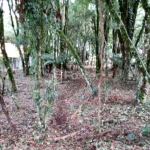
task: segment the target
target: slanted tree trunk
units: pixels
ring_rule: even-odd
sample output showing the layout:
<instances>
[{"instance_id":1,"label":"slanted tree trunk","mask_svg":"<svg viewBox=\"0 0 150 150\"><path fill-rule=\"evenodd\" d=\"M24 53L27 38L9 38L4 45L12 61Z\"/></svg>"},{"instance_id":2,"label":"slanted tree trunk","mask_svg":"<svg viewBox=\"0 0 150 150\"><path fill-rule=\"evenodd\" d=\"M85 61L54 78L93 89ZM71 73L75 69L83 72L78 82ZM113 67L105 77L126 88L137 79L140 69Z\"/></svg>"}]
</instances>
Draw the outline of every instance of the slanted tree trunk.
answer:
<instances>
[{"instance_id":1,"label":"slanted tree trunk","mask_svg":"<svg viewBox=\"0 0 150 150\"><path fill-rule=\"evenodd\" d=\"M16 126L13 124L9 115L9 113L7 109L6 105L4 101L4 96L3 98L5 87L5 79L8 72L8 70L7 68L6 74L4 76L0 74L1 83L0 84L0 104L3 111L6 117L11 129L14 133L15 134L17 134Z\"/></svg>"},{"instance_id":2,"label":"slanted tree trunk","mask_svg":"<svg viewBox=\"0 0 150 150\"><path fill-rule=\"evenodd\" d=\"M88 76L86 71L84 67L80 58L74 49L72 45L68 39L61 30L57 30L57 31L59 34L65 41L68 45L70 49L70 51L77 62L80 67L82 74L84 77L86 81L86 82L90 89L92 93L92 94L96 94L97 92L93 85L92 84L89 77Z\"/></svg>"},{"instance_id":3,"label":"slanted tree trunk","mask_svg":"<svg viewBox=\"0 0 150 150\"><path fill-rule=\"evenodd\" d=\"M17 90L16 84L15 81L12 70L10 66L10 62L5 49L4 33L4 28L3 24L4 26L3 22L4 24L3 19L3 11L0 7L0 46L2 53L4 61L4 64L7 69L8 69L8 73L9 79L11 82L12 87L10 88L12 88L12 92L16 92Z\"/></svg>"},{"instance_id":4,"label":"slanted tree trunk","mask_svg":"<svg viewBox=\"0 0 150 150\"><path fill-rule=\"evenodd\" d=\"M127 32L127 31L122 21L116 11L113 7L112 2L109 0L107 0L108 3L107 4L109 8L110 13L113 15L116 22L121 24L120 31L121 34L124 40L128 40L132 46L133 47L132 51L135 55L138 60L138 62L137 62L139 66L138 66L140 69L143 75L143 76L145 79L143 80L144 82L143 82L145 85L144 80L147 79L145 80L149 82L147 83L150 83L150 77L149 70L147 70L147 67L139 55L136 48L133 43ZM150 9L148 5L147 0L143 0L142 2L146 4L143 5L146 6L147 10L145 11L149 13L147 14L150 14ZM137 97L140 98L138 97L143 97L143 93L141 94L139 93ZM148 26L150 22L150 19L148 19L148 24L147 22ZM147 63L148 65L149 63L149 59ZM104 3L104 0L103 1ZM149 54L149 51L148 52Z\"/></svg>"},{"instance_id":5,"label":"slanted tree trunk","mask_svg":"<svg viewBox=\"0 0 150 150\"><path fill-rule=\"evenodd\" d=\"M150 6L148 6L148 1L146 0L142 0L142 4L145 11L145 35L144 44L145 48L144 46L146 53L147 51L147 60L146 64L148 73L150 74L150 65L149 67L150 63L150 25L149 27L150 23ZM136 98L138 101L139 102L145 103L147 101L147 97L149 92L150 86L150 80L149 83L146 75L147 74L142 74L141 79L138 86L137 96Z\"/></svg>"},{"instance_id":6,"label":"slanted tree trunk","mask_svg":"<svg viewBox=\"0 0 150 150\"><path fill-rule=\"evenodd\" d=\"M9 115L9 113L6 106L2 95L0 93L0 103L3 111L6 117L11 129L15 135L16 133L17 135L17 131L15 125L13 124Z\"/></svg>"},{"instance_id":7,"label":"slanted tree trunk","mask_svg":"<svg viewBox=\"0 0 150 150\"><path fill-rule=\"evenodd\" d=\"M15 12L13 9L13 6L12 8L9 0L8 0L8 4L9 8L11 21L13 30L14 30L14 33L17 39L19 35L19 20L22 25L24 31L23 32L23 36L22 38L24 39L24 43L26 44L23 44L24 48L23 46L24 53L22 52L20 47L20 43L17 43L17 48L18 48L22 63L23 71L24 75L29 75L29 60L30 52L29 54L28 50L26 46L27 45L26 41L27 43L26 38L26 29L24 23L25 23L24 10L25 1L23 0L22 1L16 0L15 3L16 7L15 10L16 8ZM17 25L17 33L15 30L13 18L12 13L13 10L15 16L15 20ZM19 14L19 16L16 14L16 10L17 10ZM12 3L14 3L13 0Z\"/></svg>"}]
</instances>

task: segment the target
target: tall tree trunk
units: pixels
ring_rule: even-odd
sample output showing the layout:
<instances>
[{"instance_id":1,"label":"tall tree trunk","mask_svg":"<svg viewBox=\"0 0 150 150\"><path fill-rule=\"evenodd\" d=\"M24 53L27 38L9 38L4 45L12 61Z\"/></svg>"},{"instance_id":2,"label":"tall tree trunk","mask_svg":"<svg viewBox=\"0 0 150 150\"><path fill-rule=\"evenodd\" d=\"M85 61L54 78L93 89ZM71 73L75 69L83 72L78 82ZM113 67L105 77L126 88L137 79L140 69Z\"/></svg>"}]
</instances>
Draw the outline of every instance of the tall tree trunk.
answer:
<instances>
[{"instance_id":1,"label":"tall tree trunk","mask_svg":"<svg viewBox=\"0 0 150 150\"><path fill-rule=\"evenodd\" d=\"M12 70L10 66L9 58L8 58L5 48L4 33L4 26L3 22L4 24L3 19L3 11L0 7L0 46L4 60L4 64L7 69L8 69L8 73L9 79L11 82L12 88L12 92L16 92L17 90L16 84L15 81Z\"/></svg>"},{"instance_id":2,"label":"tall tree trunk","mask_svg":"<svg viewBox=\"0 0 150 150\"><path fill-rule=\"evenodd\" d=\"M40 86L41 70L41 53L40 44L40 40L41 39L37 38L36 49L36 61L35 70L36 68L35 77L35 83L33 95L33 99L36 105L38 114L39 116L39 127L41 128L45 128L45 124L43 119L41 107L41 99Z\"/></svg>"},{"instance_id":3,"label":"tall tree trunk","mask_svg":"<svg viewBox=\"0 0 150 150\"><path fill-rule=\"evenodd\" d=\"M116 22L121 24L120 31L122 36L124 40L128 40L133 48L134 51L131 52L134 52L135 55L138 60L137 62L142 73L144 78L143 82L145 85L144 81L145 82L144 80L149 81L147 82L150 83L150 77L149 70L147 70L147 67L139 55L136 48L133 43L127 32L127 31L122 21L116 11L113 7L112 2L109 0L107 0L107 4L109 8L109 11L112 12L110 13L114 15L114 18ZM143 6L145 6L147 8L146 11L148 14L148 15L150 14L149 10L150 12L150 9L148 5L148 1L146 0L141 1L143 2ZM138 92L137 97L138 98L140 98L139 100L140 102L141 98L139 97L142 97L143 100L143 92L141 95L140 92ZM148 20L148 24L147 22L148 26L150 22L150 17L148 17L149 18ZM149 58L147 63L148 65L149 63ZM149 52L150 47L148 50L148 54ZM150 44L148 43L147 45L149 46ZM145 37L148 39L150 38ZM150 33L149 30L148 33ZM148 55L150 55L149 53ZM104 0L103 1L104 3Z\"/></svg>"},{"instance_id":4,"label":"tall tree trunk","mask_svg":"<svg viewBox=\"0 0 150 150\"><path fill-rule=\"evenodd\" d=\"M133 1L125 1L119 0L118 3L119 1L119 6L121 17L121 19L124 25L130 39L132 40L134 32L135 18L136 20L137 9L139 4L139 0ZM122 66L123 72L123 79L126 81L128 78L129 66L129 61L131 56L130 55L130 42L126 39L122 33L119 33L119 39L121 47L121 50L123 58ZM111 0L106 0L106 1L109 7L110 6L111 6L113 2L109 1Z\"/></svg>"},{"instance_id":5,"label":"tall tree trunk","mask_svg":"<svg viewBox=\"0 0 150 150\"><path fill-rule=\"evenodd\" d=\"M148 6L148 1L146 0L142 0L142 4L145 11L145 37L144 42L145 50L147 53L147 60L146 64L148 73L150 74L150 65L149 67L150 63L150 26L149 28L150 20L150 6ZM146 74L143 74L141 77L141 82L139 82L137 94L137 97L136 98L138 101L139 102L145 103L147 101L147 97L149 92L150 86L150 81L148 82Z\"/></svg>"},{"instance_id":6,"label":"tall tree trunk","mask_svg":"<svg viewBox=\"0 0 150 150\"><path fill-rule=\"evenodd\" d=\"M60 21L58 22L60 25L60 31L61 29L66 36L67 36L68 21L68 12L69 4L69 0L63 0L63 6L64 4L63 13L62 14L64 15L61 15L61 11L59 2L57 2L58 12L59 13L61 17L60 16ZM66 44L63 40L61 36L60 38L60 53L63 54L63 53L67 54ZM63 68L66 69L68 69L66 63L67 65L67 60L64 60L63 64Z\"/></svg>"},{"instance_id":7,"label":"tall tree trunk","mask_svg":"<svg viewBox=\"0 0 150 150\"><path fill-rule=\"evenodd\" d=\"M100 26L101 36L102 41L100 53L101 66L100 69L100 76L98 86L98 91L99 105L98 115L97 118L98 116L99 126L99 133L101 133L102 119L101 114L103 107L103 105L101 95L101 87L103 75L103 54L104 48L105 38L103 26L103 18L102 7L101 2L102 1L98 0L99 9L100 23L99 21Z\"/></svg>"},{"instance_id":8,"label":"tall tree trunk","mask_svg":"<svg viewBox=\"0 0 150 150\"><path fill-rule=\"evenodd\" d=\"M99 19L100 21L99 16L99 7L98 2L99 1L95 0L96 6L96 19L94 19L95 21L94 22L95 26L94 24L95 34L95 38L96 46L95 50L96 58L96 73L99 74L100 72L100 64L99 49L99 42L100 44L99 37Z\"/></svg>"},{"instance_id":9,"label":"tall tree trunk","mask_svg":"<svg viewBox=\"0 0 150 150\"><path fill-rule=\"evenodd\" d=\"M9 0L8 0L8 4L9 8L11 21L13 30L14 30L14 33L17 39L19 35L19 20L22 25L24 31L23 32L23 37L21 37L25 39L24 40L28 39L27 38L26 35L26 31L27 29L24 24L25 23L25 19L23 13L24 15L24 8L23 8L25 4L25 1L24 0L22 1L16 0L15 2L16 8L19 14L19 17L16 12L16 11L13 10L13 6L12 8ZM23 70L24 75L29 75L29 57L30 55L28 51L27 50L27 46L26 48L27 43L26 42L28 41L25 41L23 42L26 44L23 44L24 48L23 46L24 54L22 51L20 47L20 43L17 43L17 48L18 48L21 59ZM15 30L14 22L13 18L12 11L14 12L16 24L17 24L17 33ZM14 5L13 2L12 0L12 5Z\"/></svg>"},{"instance_id":10,"label":"tall tree trunk","mask_svg":"<svg viewBox=\"0 0 150 150\"><path fill-rule=\"evenodd\" d=\"M25 76L29 75L29 62L30 52L28 52L27 43L27 30L25 26L23 24L23 31L24 29L23 37L25 41L24 48L23 46L24 54L24 61L23 59L24 63L24 72Z\"/></svg>"},{"instance_id":11,"label":"tall tree trunk","mask_svg":"<svg viewBox=\"0 0 150 150\"><path fill-rule=\"evenodd\" d=\"M128 78L129 66L129 49L130 45L129 47L129 42L128 42L122 38L122 37L121 33L119 37L120 39L120 43L122 48L121 49L123 60L122 64L123 78L125 82L126 82ZM127 1L123 1L119 0L120 11L121 15L122 22L123 22L125 27L127 31L128 32L127 28L129 24L128 21L128 12L129 2Z\"/></svg>"},{"instance_id":12,"label":"tall tree trunk","mask_svg":"<svg viewBox=\"0 0 150 150\"><path fill-rule=\"evenodd\" d=\"M107 42L108 44L109 31L110 27L109 29L110 17L107 13L109 12L105 12L105 16L104 27L104 38L105 36L104 43L104 47L105 51L104 56L105 54L105 58L106 64L105 62L106 66L105 71L105 75L108 76L108 66L107 65L108 61L107 63L108 57L108 50L106 46Z\"/></svg>"}]
</instances>

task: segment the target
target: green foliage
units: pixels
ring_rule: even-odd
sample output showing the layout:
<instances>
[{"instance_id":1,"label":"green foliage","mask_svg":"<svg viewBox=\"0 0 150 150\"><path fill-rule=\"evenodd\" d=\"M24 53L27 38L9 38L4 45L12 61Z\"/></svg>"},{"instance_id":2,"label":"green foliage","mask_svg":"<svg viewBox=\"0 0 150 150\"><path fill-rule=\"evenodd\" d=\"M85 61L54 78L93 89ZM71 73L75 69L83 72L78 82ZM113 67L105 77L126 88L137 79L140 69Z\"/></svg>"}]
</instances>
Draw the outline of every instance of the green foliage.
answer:
<instances>
[{"instance_id":1,"label":"green foliage","mask_svg":"<svg viewBox=\"0 0 150 150\"><path fill-rule=\"evenodd\" d=\"M65 53L62 53L56 57L56 60L54 60L54 58L53 54L49 54L45 53L42 55L42 59L43 59L45 63L53 63L60 64L62 62L63 63L68 60L70 59L71 55L64 52Z\"/></svg>"},{"instance_id":2,"label":"green foliage","mask_svg":"<svg viewBox=\"0 0 150 150\"><path fill-rule=\"evenodd\" d=\"M42 100L41 96L40 95L40 91L39 90L35 90L34 88L33 95L33 99L37 107L37 111L40 113L41 112L39 112L41 108L40 107Z\"/></svg>"},{"instance_id":3,"label":"green foliage","mask_svg":"<svg viewBox=\"0 0 150 150\"><path fill-rule=\"evenodd\" d=\"M44 61L45 62L50 61L48 62L52 63L54 62L54 58L53 54L44 53L42 56L42 58Z\"/></svg>"},{"instance_id":4,"label":"green foliage","mask_svg":"<svg viewBox=\"0 0 150 150\"><path fill-rule=\"evenodd\" d=\"M47 87L44 93L44 97L41 97L41 94L39 89L36 90L37 83L35 83L33 92L33 99L37 108L37 111L39 115L39 122L38 124L40 129L42 130L46 128L46 122L48 114L51 112L53 105L53 103L57 96L57 86L58 84L56 79L55 78L52 80L45 80L46 84L46 88Z\"/></svg>"},{"instance_id":5,"label":"green foliage","mask_svg":"<svg viewBox=\"0 0 150 150\"><path fill-rule=\"evenodd\" d=\"M46 87L47 87L45 91L45 104L42 106L44 106L43 109L43 117L46 125L46 118L48 114L52 109L53 104L55 99L56 99L57 95L57 88L58 84L56 80L56 79L52 80L48 80L44 81L46 82Z\"/></svg>"},{"instance_id":6,"label":"green foliage","mask_svg":"<svg viewBox=\"0 0 150 150\"><path fill-rule=\"evenodd\" d=\"M150 133L150 127L148 126L143 126L141 127L142 133L143 136L148 136Z\"/></svg>"}]
</instances>

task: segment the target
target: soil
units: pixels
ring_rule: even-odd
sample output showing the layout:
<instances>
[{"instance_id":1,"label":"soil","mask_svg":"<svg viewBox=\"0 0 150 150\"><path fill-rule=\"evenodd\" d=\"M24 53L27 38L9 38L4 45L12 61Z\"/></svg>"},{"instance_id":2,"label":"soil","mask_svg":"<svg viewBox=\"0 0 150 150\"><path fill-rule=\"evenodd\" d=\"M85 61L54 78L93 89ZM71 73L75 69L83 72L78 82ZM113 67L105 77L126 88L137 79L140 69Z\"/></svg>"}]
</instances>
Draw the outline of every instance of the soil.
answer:
<instances>
[{"instance_id":1,"label":"soil","mask_svg":"<svg viewBox=\"0 0 150 150\"><path fill-rule=\"evenodd\" d=\"M58 83L57 96L52 106L52 109L47 116L46 129L39 128L38 123L38 115L35 104L33 100L33 94L34 76L24 77L21 71L16 71L14 75L17 85L18 91L12 95L10 91L10 87L9 83L6 83L6 92L4 96L4 100L7 106L8 111L13 123L17 129L17 134L14 134L9 125L5 116L0 107L0 150L77 150L146 150L150 150L150 130L149 126L150 120L149 116L150 114L150 103L140 104L135 101L137 86L137 81L129 81L125 84L118 76L113 79L111 73L107 76L103 78L103 82L101 86L101 92L100 99L102 102L102 106L99 106L99 99L97 95L93 96L90 90L80 72L81 71L76 71L77 73L72 76L68 77L62 83ZM46 85L45 81L51 79L47 77L45 78L41 78L41 83L40 81L42 99L44 100ZM89 69L88 72L91 77L92 82L95 87L97 87L99 79L93 76L95 70ZM18 103L20 108L18 110L13 100L14 98ZM98 118L98 112L100 112L100 118ZM142 134L145 130L146 135Z\"/></svg>"}]
</instances>

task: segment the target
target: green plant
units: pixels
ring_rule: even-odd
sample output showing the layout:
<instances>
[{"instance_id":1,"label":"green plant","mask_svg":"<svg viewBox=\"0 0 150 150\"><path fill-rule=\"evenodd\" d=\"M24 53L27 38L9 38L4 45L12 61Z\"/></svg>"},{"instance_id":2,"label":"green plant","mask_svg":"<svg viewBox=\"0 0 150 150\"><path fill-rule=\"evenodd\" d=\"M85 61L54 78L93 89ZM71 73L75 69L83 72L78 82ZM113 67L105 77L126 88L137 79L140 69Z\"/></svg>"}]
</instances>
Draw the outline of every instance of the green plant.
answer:
<instances>
[{"instance_id":1,"label":"green plant","mask_svg":"<svg viewBox=\"0 0 150 150\"><path fill-rule=\"evenodd\" d=\"M142 132L142 136L148 136L150 133L150 127L148 126L142 126L141 128Z\"/></svg>"},{"instance_id":2,"label":"green plant","mask_svg":"<svg viewBox=\"0 0 150 150\"><path fill-rule=\"evenodd\" d=\"M35 85L33 92L33 99L35 103L39 117L39 121L38 124L40 129L43 130L46 128L46 122L48 114L51 112L53 105L54 100L56 99L57 93L57 84L58 86L57 80L54 75L54 78L51 80L45 80L46 84L46 88L44 93L44 97L41 96L40 90L35 88L37 86L35 83L34 87Z\"/></svg>"},{"instance_id":3,"label":"green plant","mask_svg":"<svg viewBox=\"0 0 150 150\"><path fill-rule=\"evenodd\" d=\"M56 79L55 78L52 80L48 80L44 81L46 82L47 89L46 87L45 94L45 104L42 106L44 106L43 109L43 116L45 124L46 124L46 118L48 114L52 109L53 103L57 96L57 86L58 84Z\"/></svg>"}]
</instances>

